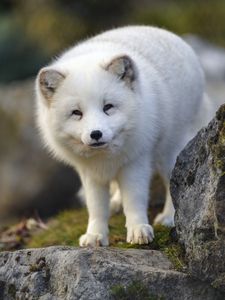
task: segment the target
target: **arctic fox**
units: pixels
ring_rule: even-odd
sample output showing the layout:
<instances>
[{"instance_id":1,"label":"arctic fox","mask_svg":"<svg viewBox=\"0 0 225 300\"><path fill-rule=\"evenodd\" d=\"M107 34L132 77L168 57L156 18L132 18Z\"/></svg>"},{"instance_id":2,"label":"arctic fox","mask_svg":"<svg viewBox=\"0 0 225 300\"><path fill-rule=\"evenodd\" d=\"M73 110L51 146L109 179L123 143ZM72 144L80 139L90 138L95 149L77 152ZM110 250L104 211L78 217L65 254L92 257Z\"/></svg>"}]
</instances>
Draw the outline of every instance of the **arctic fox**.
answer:
<instances>
[{"instance_id":1,"label":"arctic fox","mask_svg":"<svg viewBox=\"0 0 225 300\"><path fill-rule=\"evenodd\" d=\"M192 49L180 38L174 34L162 29L145 26L129 26L108 31L80 43L67 51L47 67L40 70L36 82L37 106L37 121L42 135L47 146L55 157L74 167L80 176L84 190L89 215L89 219L86 233L79 238L80 246L108 245L108 230L110 186L113 182L114 192L112 199L112 206L122 205L126 217L127 243L147 244L153 240L154 234L147 215L149 183L154 172L159 172L167 185L167 197L163 212L156 217L155 222L173 226L174 210L169 191L169 178L178 153L185 145L210 118L213 112L210 103L204 93L204 75L198 60Z\"/></svg>"}]
</instances>

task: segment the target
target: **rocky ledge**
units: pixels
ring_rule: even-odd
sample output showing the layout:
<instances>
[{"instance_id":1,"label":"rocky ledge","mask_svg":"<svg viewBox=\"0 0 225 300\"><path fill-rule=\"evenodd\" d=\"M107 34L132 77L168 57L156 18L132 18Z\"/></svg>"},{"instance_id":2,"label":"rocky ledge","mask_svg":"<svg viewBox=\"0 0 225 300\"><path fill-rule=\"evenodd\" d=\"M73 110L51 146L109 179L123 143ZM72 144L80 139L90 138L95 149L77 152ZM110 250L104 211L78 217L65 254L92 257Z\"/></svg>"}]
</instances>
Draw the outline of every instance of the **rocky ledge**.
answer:
<instances>
[{"instance_id":1,"label":"rocky ledge","mask_svg":"<svg viewBox=\"0 0 225 300\"><path fill-rule=\"evenodd\" d=\"M140 299L206 299L225 299L220 293L205 283L191 277L184 273L173 270L170 261L160 251L148 250L138 250L134 249L122 250L110 248L87 249L68 247L60 247L59 246L39 249L34 249L22 250L14 252L2 252L0 255L0 299L39 299L43 300L62 299ZM132 285L136 286L132 291ZM132 295L129 294L131 290Z\"/></svg>"}]
</instances>

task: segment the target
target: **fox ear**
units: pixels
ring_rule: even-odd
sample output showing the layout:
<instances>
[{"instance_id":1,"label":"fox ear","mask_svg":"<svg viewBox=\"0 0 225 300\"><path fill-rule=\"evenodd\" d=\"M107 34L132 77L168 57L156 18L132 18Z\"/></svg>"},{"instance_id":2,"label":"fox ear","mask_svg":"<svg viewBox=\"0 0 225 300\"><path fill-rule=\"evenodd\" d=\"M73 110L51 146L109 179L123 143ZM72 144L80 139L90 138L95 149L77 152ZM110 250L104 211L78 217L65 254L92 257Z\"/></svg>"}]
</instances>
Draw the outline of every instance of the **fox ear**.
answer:
<instances>
[{"instance_id":1,"label":"fox ear","mask_svg":"<svg viewBox=\"0 0 225 300\"><path fill-rule=\"evenodd\" d=\"M131 86L136 77L136 72L134 64L132 60L129 56L125 55L123 55L115 58L109 63L106 65L105 69L118 77L122 80L123 80L130 86Z\"/></svg>"},{"instance_id":2,"label":"fox ear","mask_svg":"<svg viewBox=\"0 0 225 300\"><path fill-rule=\"evenodd\" d=\"M48 68L44 68L39 72L38 79L38 84L41 92L45 99L49 102L59 86L61 82L65 79L65 75L58 71L53 69Z\"/></svg>"}]
</instances>

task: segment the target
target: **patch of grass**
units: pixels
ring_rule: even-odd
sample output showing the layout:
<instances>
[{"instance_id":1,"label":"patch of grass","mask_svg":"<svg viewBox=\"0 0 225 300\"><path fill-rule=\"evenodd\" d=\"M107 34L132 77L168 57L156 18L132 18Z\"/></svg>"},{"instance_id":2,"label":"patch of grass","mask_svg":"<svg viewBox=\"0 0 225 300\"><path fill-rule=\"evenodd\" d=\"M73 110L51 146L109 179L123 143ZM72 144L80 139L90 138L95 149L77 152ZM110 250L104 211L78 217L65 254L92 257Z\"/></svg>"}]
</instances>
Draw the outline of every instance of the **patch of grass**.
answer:
<instances>
[{"instance_id":1,"label":"patch of grass","mask_svg":"<svg viewBox=\"0 0 225 300\"><path fill-rule=\"evenodd\" d=\"M57 245L78 246L79 238L86 230L88 218L87 212L85 208L75 210L70 210L62 212L55 218L50 221L48 225L48 229L38 232L31 237L26 246L29 248L36 248ZM178 243L174 241L171 235L171 229L161 225L154 226L155 237L152 243L148 245L132 245L126 242L126 237L125 218L123 214L118 214L111 217L109 222L110 236L110 247L125 248L147 249L163 251L168 257L174 265L175 268L180 270L184 267L183 258L184 257L182 248Z\"/></svg>"},{"instance_id":2,"label":"patch of grass","mask_svg":"<svg viewBox=\"0 0 225 300\"><path fill-rule=\"evenodd\" d=\"M80 209L78 210L70 210L59 213L54 219L50 220L48 225L48 229L38 232L28 241L27 246L28 247L36 248L57 245L78 246L78 240L81 234L85 232L87 221L88 220L87 213L85 209Z\"/></svg>"},{"instance_id":3,"label":"patch of grass","mask_svg":"<svg viewBox=\"0 0 225 300\"><path fill-rule=\"evenodd\" d=\"M48 229L35 234L30 240L27 244L27 247L32 247L36 248L40 247L44 247L52 245L59 245L78 246L79 238L81 235L85 233L88 219L87 210L83 208L81 209L69 210L62 212L55 218L51 220L48 225ZM125 243L126 231L124 226L125 222L125 219L123 215L114 215L110 220L109 226L110 232L110 246L121 246Z\"/></svg>"},{"instance_id":4,"label":"patch of grass","mask_svg":"<svg viewBox=\"0 0 225 300\"><path fill-rule=\"evenodd\" d=\"M135 281L126 287L119 285L114 286L111 288L111 292L113 299L118 300L162 300L164 299L160 296L154 295L150 293L148 289L143 283L138 281Z\"/></svg>"}]
</instances>

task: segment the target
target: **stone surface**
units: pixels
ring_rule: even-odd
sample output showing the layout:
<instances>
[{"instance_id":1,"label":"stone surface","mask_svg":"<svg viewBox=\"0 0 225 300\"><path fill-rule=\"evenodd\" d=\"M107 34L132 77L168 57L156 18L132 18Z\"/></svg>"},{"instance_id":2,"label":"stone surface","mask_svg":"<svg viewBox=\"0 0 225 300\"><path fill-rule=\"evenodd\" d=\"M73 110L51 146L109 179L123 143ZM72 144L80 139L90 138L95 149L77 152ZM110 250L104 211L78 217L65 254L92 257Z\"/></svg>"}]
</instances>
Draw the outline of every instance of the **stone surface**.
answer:
<instances>
[{"instance_id":1,"label":"stone surface","mask_svg":"<svg viewBox=\"0 0 225 300\"><path fill-rule=\"evenodd\" d=\"M14 252L4 252L0 253L0 299L10 300L13 299L46 299L68 300L81 299L113 299L112 290L115 285L126 286L138 281L146 287L151 295L161 296L165 299L177 300L184 299L204 299L215 300L224 298L219 292L198 280L194 279L183 273L172 270L171 264L165 256L159 251L147 250L134 250L136 249L122 250L110 248L87 249L67 247L48 247L50 248L38 249L22 250Z\"/></svg>"},{"instance_id":2,"label":"stone surface","mask_svg":"<svg viewBox=\"0 0 225 300\"><path fill-rule=\"evenodd\" d=\"M200 131L195 138L190 141L178 157L171 179L171 192L176 211L175 218L175 222L180 242L184 244L186 252L186 256L189 272L193 275L209 282L214 286L225 291L225 104L218 111L215 118L210 122L208 126Z\"/></svg>"}]
</instances>

